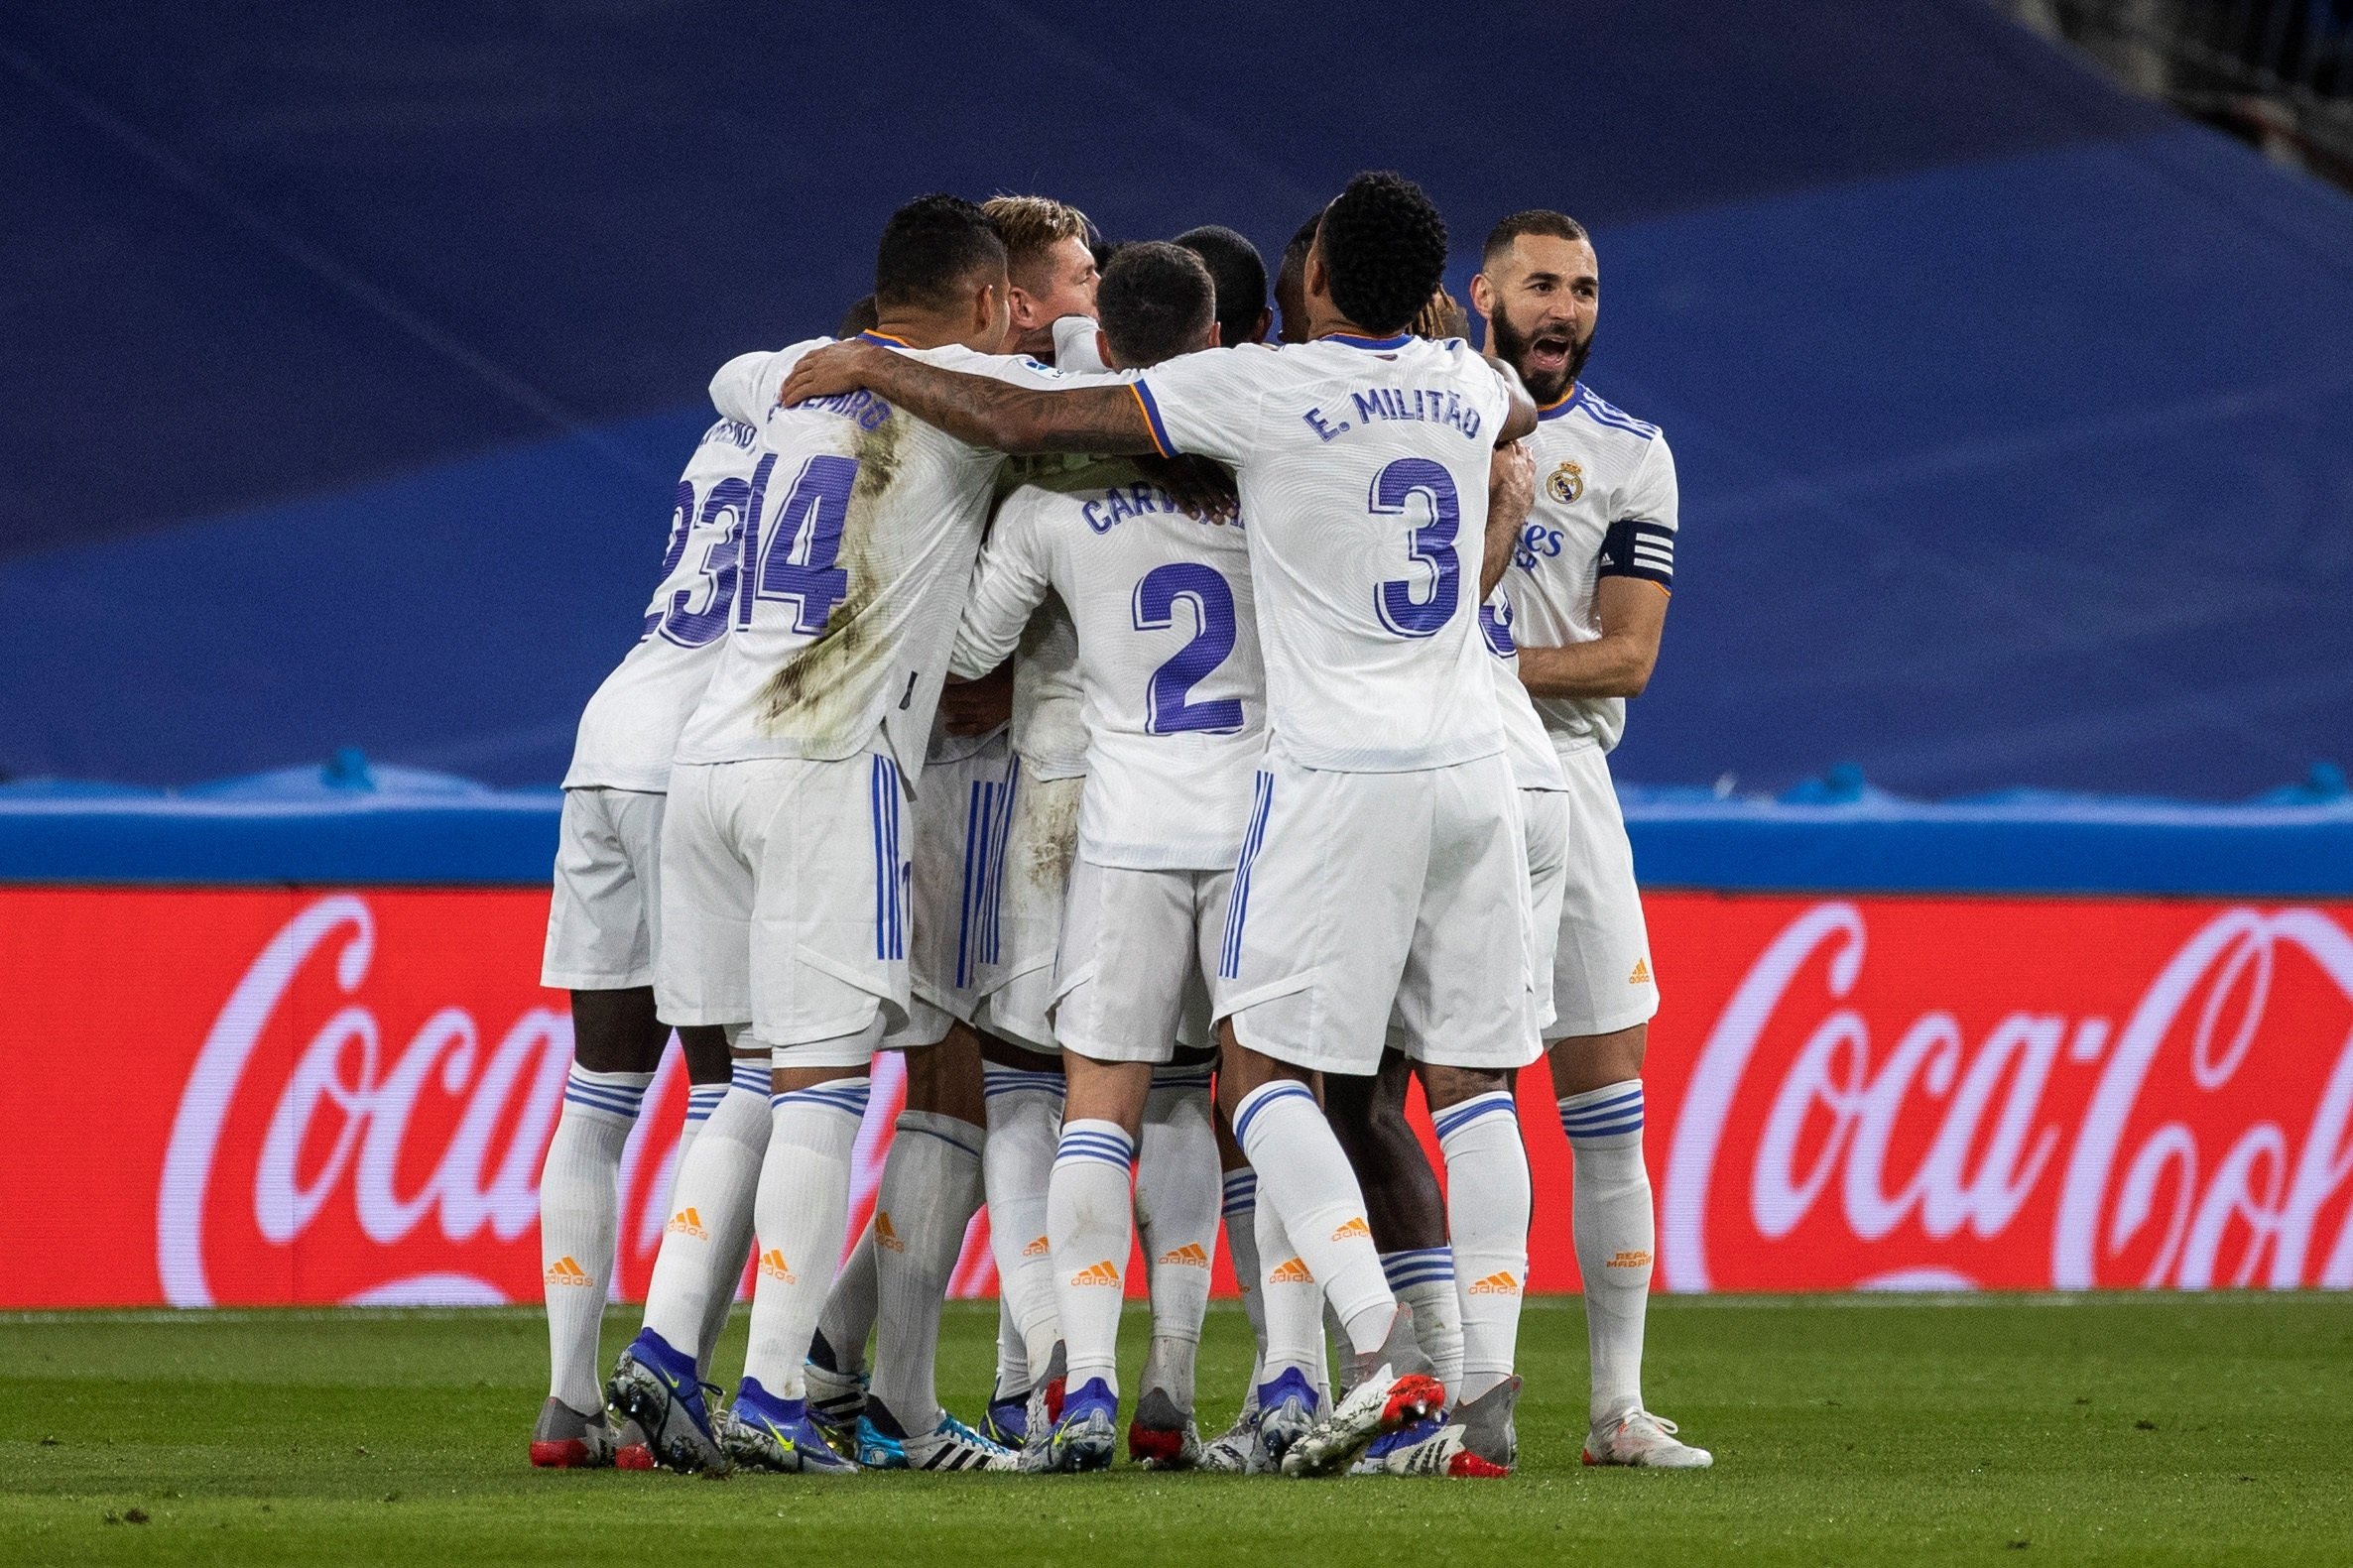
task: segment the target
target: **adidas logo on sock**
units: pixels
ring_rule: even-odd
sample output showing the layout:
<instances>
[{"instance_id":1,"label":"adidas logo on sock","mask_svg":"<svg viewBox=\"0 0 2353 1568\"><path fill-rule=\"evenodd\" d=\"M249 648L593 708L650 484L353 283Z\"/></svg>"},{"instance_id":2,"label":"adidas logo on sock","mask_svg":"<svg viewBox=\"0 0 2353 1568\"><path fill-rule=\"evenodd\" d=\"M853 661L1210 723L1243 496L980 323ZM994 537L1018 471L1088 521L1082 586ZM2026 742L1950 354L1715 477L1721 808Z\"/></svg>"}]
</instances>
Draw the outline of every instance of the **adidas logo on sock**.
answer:
<instances>
[{"instance_id":1,"label":"adidas logo on sock","mask_svg":"<svg viewBox=\"0 0 2353 1568\"><path fill-rule=\"evenodd\" d=\"M706 1241L710 1238L694 1207L687 1207L674 1214L666 1227L667 1232L682 1235L697 1240Z\"/></svg>"},{"instance_id":2,"label":"adidas logo on sock","mask_svg":"<svg viewBox=\"0 0 2353 1568\"><path fill-rule=\"evenodd\" d=\"M1040 1236L1023 1248L1021 1255L1024 1259L1049 1256L1050 1248L1048 1237Z\"/></svg>"},{"instance_id":3,"label":"adidas logo on sock","mask_svg":"<svg viewBox=\"0 0 2353 1568\"><path fill-rule=\"evenodd\" d=\"M1331 1234L1330 1240L1336 1242L1357 1238L1370 1239L1369 1226L1364 1218L1360 1216L1351 1218Z\"/></svg>"},{"instance_id":4,"label":"adidas logo on sock","mask_svg":"<svg viewBox=\"0 0 2353 1568\"><path fill-rule=\"evenodd\" d=\"M1499 1270L1470 1284L1466 1290L1466 1294L1518 1294L1521 1287L1515 1276L1509 1270Z\"/></svg>"},{"instance_id":5,"label":"adidas logo on sock","mask_svg":"<svg viewBox=\"0 0 2353 1568\"><path fill-rule=\"evenodd\" d=\"M561 1258L547 1267L545 1277L548 1283L577 1286L592 1286L594 1281L584 1268L570 1255Z\"/></svg>"},{"instance_id":6,"label":"adidas logo on sock","mask_svg":"<svg viewBox=\"0 0 2353 1568\"><path fill-rule=\"evenodd\" d=\"M1119 1269L1107 1260L1089 1266L1071 1277L1070 1282L1073 1286L1096 1286L1101 1285L1118 1286L1121 1282Z\"/></svg>"},{"instance_id":7,"label":"adidas logo on sock","mask_svg":"<svg viewBox=\"0 0 2353 1568\"><path fill-rule=\"evenodd\" d=\"M905 1244L897 1234L889 1213L885 1211L877 1214L874 1226L878 1245L893 1252L904 1252Z\"/></svg>"},{"instance_id":8,"label":"adidas logo on sock","mask_svg":"<svg viewBox=\"0 0 2353 1568\"><path fill-rule=\"evenodd\" d=\"M1211 1267L1211 1260L1206 1250L1197 1243L1187 1243L1181 1247L1163 1254L1158 1260L1159 1264L1196 1267L1206 1269Z\"/></svg>"},{"instance_id":9,"label":"adidas logo on sock","mask_svg":"<svg viewBox=\"0 0 2353 1568\"><path fill-rule=\"evenodd\" d=\"M759 1266L760 1273L788 1285L796 1283L796 1276L790 1271L786 1257L780 1250L772 1249L761 1256Z\"/></svg>"},{"instance_id":10,"label":"adidas logo on sock","mask_svg":"<svg viewBox=\"0 0 2353 1568\"><path fill-rule=\"evenodd\" d=\"M1276 1268L1269 1277L1270 1283L1299 1284L1310 1284L1314 1282L1313 1276L1300 1257L1294 1257Z\"/></svg>"},{"instance_id":11,"label":"adidas logo on sock","mask_svg":"<svg viewBox=\"0 0 2353 1568\"><path fill-rule=\"evenodd\" d=\"M1647 1250L1619 1251L1609 1259L1605 1266L1613 1268L1637 1268L1649 1266L1653 1261L1653 1254Z\"/></svg>"},{"instance_id":12,"label":"adidas logo on sock","mask_svg":"<svg viewBox=\"0 0 2353 1568\"><path fill-rule=\"evenodd\" d=\"M1638 958L1629 976L1629 984L1638 986L1651 983L1652 975L1645 959Z\"/></svg>"}]
</instances>

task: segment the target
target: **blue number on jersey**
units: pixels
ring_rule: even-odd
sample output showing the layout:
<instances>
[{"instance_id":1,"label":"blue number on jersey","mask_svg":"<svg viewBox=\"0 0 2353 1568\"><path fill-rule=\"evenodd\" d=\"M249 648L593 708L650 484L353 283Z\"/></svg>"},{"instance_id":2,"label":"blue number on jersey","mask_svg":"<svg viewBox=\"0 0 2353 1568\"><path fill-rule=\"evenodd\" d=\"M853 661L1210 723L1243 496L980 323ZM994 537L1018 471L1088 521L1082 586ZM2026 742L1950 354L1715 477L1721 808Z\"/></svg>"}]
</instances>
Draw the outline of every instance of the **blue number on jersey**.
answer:
<instances>
[{"instance_id":1,"label":"blue number on jersey","mask_svg":"<svg viewBox=\"0 0 2353 1568\"><path fill-rule=\"evenodd\" d=\"M1193 704L1187 700L1192 687L1218 668L1235 647L1237 628L1232 588L1215 568L1193 560L1157 565L1138 582L1133 599L1133 622L1138 631L1167 630L1175 625L1174 607L1180 599L1191 603L1197 628L1194 636L1155 671L1147 691L1147 731L1159 735L1192 732L1233 733L1243 728L1243 704L1235 697Z\"/></svg>"},{"instance_id":2,"label":"blue number on jersey","mask_svg":"<svg viewBox=\"0 0 2353 1568\"><path fill-rule=\"evenodd\" d=\"M858 460L833 454L809 457L780 507L774 527L767 531L767 545L750 595L740 599L738 625L750 625L756 600L785 600L796 605L794 629L811 637L823 632L833 608L848 596L848 571L835 565L852 492L859 470Z\"/></svg>"},{"instance_id":3,"label":"blue number on jersey","mask_svg":"<svg viewBox=\"0 0 2353 1568\"><path fill-rule=\"evenodd\" d=\"M674 512L658 582L667 582L682 556L696 512L696 498L691 482L681 479L677 486L674 498ZM664 621L663 611L654 611L645 616L640 639L652 636Z\"/></svg>"},{"instance_id":4,"label":"blue number on jersey","mask_svg":"<svg viewBox=\"0 0 2353 1568\"><path fill-rule=\"evenodd\" d=\"M733 475L714 483L702 504L698 519L704 528L716 526L723 517L729 520L724 534L707 545L697 570L699 581L675 592L660 621L664 639L683 648L702 648L725 634L737 587L744 539L757 537L762 498L776 456L764 455L749 482Z\"/></svg>"},{"instance_id":5,"label":"blue number on jersey","mask_svg":"<svg viewBox=\"0 0 2353 1568\"><path fill-rule=\"evenodd\" d=\"M1416 583L1392 578L1377 585L1375 605L1383 623L1399 636L1428 638L1448 623L1458 605L1460 568L1455 543L1460 518L1459 495L1450 473L1437 461L1417 457L1395 459L1378 473L1371 488L1370 511L1377 516L1403 515L1412 496L1422 494L1430 508L1430 522L1413 532L1410 541L1410 556L1432 567L1433 574L1427 599L1415 598Z\"/></svg>"},{"instance_id":6,"label":"blue number on jersey","mask_svg":"<svg viewBox=\"0 0 2353 1568\"><path fill-rule=\"evenodd\" d=\"M1500 607L1495 603L1483 604L1478 613L1479 627L1492 653L1499 658L1508 659L1516 656L1517 650L1513 628L1515 613L1507 598Z\"/></svg>"}]
</instances>

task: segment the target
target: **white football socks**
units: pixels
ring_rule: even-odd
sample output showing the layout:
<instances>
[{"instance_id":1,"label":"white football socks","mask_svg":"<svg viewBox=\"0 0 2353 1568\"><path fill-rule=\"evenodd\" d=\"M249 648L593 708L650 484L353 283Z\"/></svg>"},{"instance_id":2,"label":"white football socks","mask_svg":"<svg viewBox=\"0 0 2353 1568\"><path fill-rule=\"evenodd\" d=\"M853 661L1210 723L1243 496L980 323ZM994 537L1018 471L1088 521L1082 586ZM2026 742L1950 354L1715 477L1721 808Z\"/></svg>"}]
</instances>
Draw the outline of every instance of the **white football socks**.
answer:
<instances>
[{"instance_id":1,"label":"white football socks","mask_svg":"<svg viewBox=\"0 0 2353 1568\"><path fill-rule=\"evenodd\" d=\"M998 1295L998 1339L996 1371L991 1402L1024 1394L1032 1384L1028 1369L1027 1350L1004 1292L1001 1288Z\"/></svg>"},{"instance_id":2,"label":"white football socks","mask_svg":"<svg viewBox=\"0 0 2353 1568\"><path fill-rule=\"evenodd\" d=\"M1143 1116L1134 1194L1135 1213L1146 1262L1153 1331L1139 1389L1161 1388L1184 1411L1193 1409L1196 1354L1208 1298L1220 1203L1218 1160L1210 1098L1210 1068L1165 1067L1156 1071Z\"/></svg>"},{"instance_id":3,"label":"white football socks","mask_svg":"<svg viewBox=\"0 0 2353 1568\"><path fill-rule=\"evenodd\" d=\"M1116 1121L1084 1119L1064 1122L1051 1175L1048 1209L1048 1232L1056 1311L1066 1349L1066 1387L1074 1389L1099 1377L1117 1393L1117 1335L1132 1238L1133 1142Z\"/></svg>"},{"instance_id":4,"label":"white football socks","mask_svg":"<svg viewBox=\"0 0 2353 1568\"><path fill-rule=\"evenodd\" d=\"M1272 1206L1293 1249L1321 1286L1345 1324L1354 1351L1370 1354L1386 1341L1397 1305L1388 1287L1366 1219L1360 1185L1311 1091L1302 1083L1285 1078L1262 1086L1241 1099L1234 1116L1235 1138L1259 1175L1261 1213ZM1261 1259L1270 1269L1282 1260ZM1261 1225L1262 1251L1268 1233Z\"/></svg>"},{"instance_id":5,"label":"white football socks","mask_svg":"<svg viewBox=\"0 0 2353 1568\"><path fill-rule=\"evenodd\" d=\"M558 1123L550 1145L540 1181L543 1283L551 1345L550 1394L579 1413L596 1413L603 1405L598 1333L615 1261L618 1212L617 1178L622 1154L652 1073L594 1073L575 1063L570 1067Z\"/></svg>"},{"instance_id":6,"label":"white football socks","mask_svg":"<svg viewBox=\"0 0 2353 1568\"><path fill-rule=\"evenodd\" d=\"M1462 1347L1458 1397L1467 1403L1512 1377L1527 1266L1526 1244L1532 1205L1531 1177L1512 1091L1496 1090L1467 1099L1432 1116L1447 1170L1447 1214L1459 1294Z\"/></svg>"},{"instance_id":7,"label":"white football socks","mask_svg":"<svg viewBox=\"0 0 2353 1568\"><path fill-rule=\"evenodd\" d=\"M1058 1072L1032 1071L984 1063L984 1102L988 1131L983 1152L984 1183L990 1219L992 1253L1003 1298L1025 1343L1025 1363L1032 1378L1044 1377L1060 1334L1048 1226L1048 1188L1056 1153L1065 1080Z\"/></svg>"},{"instance_id":8,"label":"white football socks","mask_svg":"<svg viewBox=\"0 0 2353 1568\"><path fill-rule=\"evenodd\" d=\"M731 1086L681 1156L672 1186L669 1219L648 1288L645 1324L676 1349L706 1359L709 1352L708 1338L732 1302L752 1227L755 1195L770 1130L767 1063L738 1058Z\"/></svg>"},{"instance_id":9,"label":"white football socks","mask_svg":"<svg viewBox=\"0 0 2353 1568\"><path fill-rule=\"evenodd\" d=\"M1590 1415L1597 1423L1642 1407L1641 1374L1647 1306L1653 1271L1655 1229L1652 1189L1642 1151L1643 1088L1639 1079L1623 1081L1559 1100L1557 1109L1574 1157L1573 1238L1585 1297L1591 1365Z\"/></svg>"},{"instance_id":10,"label":"white football socks","mask_svg":"<svg viewBox=\"0 0 2353 1568\"><path fill-rule=\"evenodd\" d=\"M1450 1246L1386 1253L1381 1256L1385 1274L1398 1303L1412 1309L1417 1340L1454 1403L1461 1380L1464 1354L1464 1335L1460 1301L1457 1291L1453 1252Z\"/></svg>"},{"instance_id":11,"label":"white football socks","mask_svg":"<svg viewBox=\"0 0 2353 1568\"><path fill-rule=\"evenodd\" d=\"M879 1185L874 1228L879 1305L872 1391L908 1434L929 1433L940 1419L934 1377L942 1304L970 1221L981 1202L981 1128L944 1114L908 1110L901 1112Z\"/></svg>"},{"instance_id":12,"label":"white football socks","mask_svg":"<svg viewBox=\"0 0 2353 1568\"><path fill-rule=\"evenodd\" d=\"M857 1076L772 1096L772 1129L756 1191L759 1248L745 1375L780 1400L805 1396L804 1364L845 1237L852 1156L870 1086L868 1077ZM702 1143L710 1143L713 1130L707 1128Z\"/></svg>"},{"instance_id":13,"label":"white football socks","mask_svg":"<svg viewBox=\"0 0 2353 1568\"><path fill-rule=\"evenodd\" d=\"M867 1343L874 1332L879 1303L879 1276L873 1220L871 1214L832 1283L818 1320L817 1333L834 1358L833 1370L853 1377L865 1371Z\"/></svg>"},{"instance_id":14,"label":"white football socks","mask_svg":"<svg viewBox=\"0 0 2353 1568\"><path fill-rule=\"evenodd\" d=\"M1241 1299L1254 1336L1256 1352L1250 1386L1253 1389L1262 1382L1268 1342L1264 1294L1256 1233L1256 1174L1247 1165L1221 1173L1221 1214L1225 1243Z\"/></svg>"},{"instance_id":15,"label":"white football socks","mask_svg":"<svg viewBox=\"0 0 2353 1568\"><path fill-rule=\"evenodd\" d=\"M1273 1203L1257 1203L1254 1214L1256 1249L1263 1266L1258 1285L1266 1337L1253 1389L1277 1381L1286 1370L1298 1370L1319 1390L1326 1383L1322 1285L1294 1246Z\"/></svg>"}]
</instances>

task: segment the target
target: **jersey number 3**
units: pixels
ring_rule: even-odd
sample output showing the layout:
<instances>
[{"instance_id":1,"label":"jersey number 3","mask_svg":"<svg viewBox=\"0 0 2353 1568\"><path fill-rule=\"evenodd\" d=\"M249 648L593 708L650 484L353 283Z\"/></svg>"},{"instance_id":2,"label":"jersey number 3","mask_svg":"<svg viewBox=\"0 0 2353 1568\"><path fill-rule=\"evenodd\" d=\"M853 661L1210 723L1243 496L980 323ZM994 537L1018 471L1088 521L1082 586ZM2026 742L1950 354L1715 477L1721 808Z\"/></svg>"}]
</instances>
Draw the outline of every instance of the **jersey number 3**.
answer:
<instances>
[{"instance_id":1,"label":"jersey number 3","mask_svg":"<svg viewBox=\"0 0 2353 1568\"><path fill-rule=\"evenodd\" d=\"M1188 732L1232 733L1243 728L1244 716L1241 700L1232 697L1197 703L1188 700L1192 688L1221 665L1236 645L1237 629L1233 589L1215 568L1195 560L1157 565L1138 582L1133 599L1133 624L1138 631L1170 630L1175 624L1175 604L1189 601L1197 629L1194 636L1155 670L1147 691L1147 731L1158 736Z\"/></svg>"},{"instance_id":2,"label":"jersey number 3","mask_svg":"<svg viewBox=\"0 0 2353 1568\"><path fill-rule=\"evenodd\" d=\"M1372 485L1369 509L1374 516L1403 516L1413 496L1422 495L1429 509L1430 522L1414 530L1409 539L1410 557L1431 568L1425 585L1407 579L1389 579L1376 585L1376 608L1383 624L1398 636L1421 638L1432 636L1449 622L1458 605L1460 568L1456 543L1460 517L1459 496L1452 476L1442 465L1428 458L1411 457L1396 459L1381 469ZM1427 597L1417 598L1416 589L1426 586Z\"/></svg>"},{"instance_id":3,"label":"jersey number 3","mask_svg":"<svg viewBox=\"0 0 2353 1568\"><path fill-rule=\"evenodd\" d=\"M737 626L750 626L757 601L783 601L794 605L793 630L811 637L822 633L835 606L848 596L848 571L836 565L859 461L835 455L810 456L775 512L757 572L746 574L752 590L739 598Z\"/></svg>"}]
</instances>

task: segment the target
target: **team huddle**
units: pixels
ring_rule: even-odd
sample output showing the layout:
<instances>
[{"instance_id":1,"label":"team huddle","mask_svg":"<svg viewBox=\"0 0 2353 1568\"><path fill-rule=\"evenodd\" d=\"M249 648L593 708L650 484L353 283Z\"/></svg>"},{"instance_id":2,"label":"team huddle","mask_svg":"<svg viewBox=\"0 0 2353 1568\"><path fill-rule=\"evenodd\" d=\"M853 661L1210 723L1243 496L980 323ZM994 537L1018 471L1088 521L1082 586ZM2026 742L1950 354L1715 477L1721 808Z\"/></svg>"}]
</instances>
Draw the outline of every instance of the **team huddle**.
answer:
<instances>
[{"instance_id":1,"label":"team huddle","mask_svg":"<svg viewBox=\"0 0 2353 1568\"><path fill-rule=\"evenodd\" d=\"M588 703L568 776L543 983L572 992L576 1056L541 1187L553 1381L531 1447L535 1465L840 1473L862 1469L1087 1471L1113 1463L1125 1404L1130 1458L1155 1469L1500 1477L1517 1463L1514 1367L1533 1196L1515 1095L1521 1069L1548 1055L1575 1173L1572 1213L1593 1358L1586 1463L1690 1468L1711 1462L1643 1405L1640 1363L1655 1240L1639 1074L1659 992L1606 757L1655 662L1672 577L1677 488L1666 440L1582 384L1599 295L1591 240L1559 212L1522 211L1494 227L1470 290L1484 351L1445 287L1446 228L1411 181L1364 174L1298 232L1277 271L1280 345L1258 251L1223 227L1098 250L1084 216L1045 197L919 198L884 227L872 295L831 337L732 359L711 383L717 416L679 480L663 573L640 640ZM614 1258L621 1151L674 1026L693 1084L642 1329L604 1378L596 1338ZM942 1303L970 1220L985 1202L1001 1299L996 1389L977 1428L942 1410L932 1376ZM1194 1365L1221 1223L1258 1348L1239 1419L1211 1440L1195 1424ZM840 1266L872 1059L903 1051L907 1090L867 1227ZM714 1343L748 1262L754 1276L748 1355L731 1402L708 1380ZM1115 1352L1132 1252L1141 1248L1152 1328L1140 1379L1124 1390ZM1442 1189L1406 1111L1418 1080L1444 1162Z\"/></svg>"}]
</instances>

